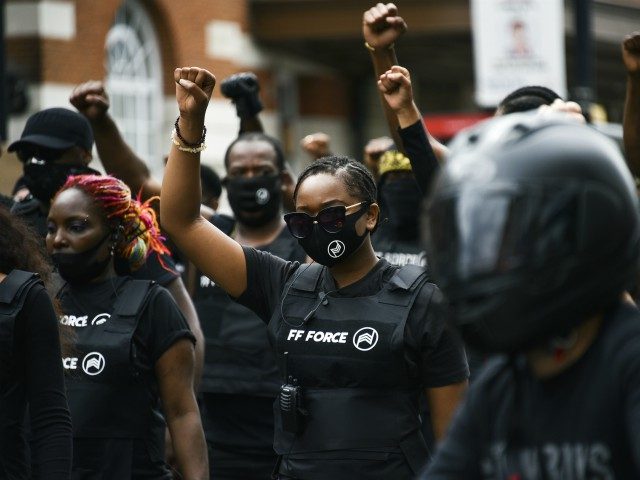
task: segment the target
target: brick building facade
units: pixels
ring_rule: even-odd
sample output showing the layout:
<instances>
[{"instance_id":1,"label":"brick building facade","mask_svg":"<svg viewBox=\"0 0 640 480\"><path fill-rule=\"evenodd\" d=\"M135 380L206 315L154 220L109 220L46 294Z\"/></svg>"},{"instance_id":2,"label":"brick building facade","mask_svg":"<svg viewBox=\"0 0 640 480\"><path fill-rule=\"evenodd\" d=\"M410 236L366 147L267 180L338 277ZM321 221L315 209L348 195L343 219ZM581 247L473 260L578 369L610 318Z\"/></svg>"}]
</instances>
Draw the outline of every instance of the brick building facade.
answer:
<instances>
[{"instance_id":1,"label":"brick building facade","mask_svg":"<svg viewBox=\"0 0 640 480\"><path fill-rule=\"evenodd\" d=\"M338 151L349 151L345 91L339 74L306 59L262 49L250 35L250 6L248 0L97 0L9 0L5 5L7 69L28 83L28 110L9 120L9 141L18 138L28 115L40 109L55 106L71 107L67 100L74 86L91 79L105 80L111 97L111 111L126 138L149 163L156 174L161 174L163 156L168 150L170 132L177 113L174 97L173 69L177 66L201 66L213 72L219 81L236 72L250 70L258 73L265 110L261 116L267 132L281 138L294 163L305 160L297 144L299 137L320 129L330 134ZM207 116L208 135L204 161L220 168L224 150L237 133L238 123L234 108L216 89ZM0 165L0 191L6 192L19 170L19 163L6 154Z\"/></svg>"}]
</instances>

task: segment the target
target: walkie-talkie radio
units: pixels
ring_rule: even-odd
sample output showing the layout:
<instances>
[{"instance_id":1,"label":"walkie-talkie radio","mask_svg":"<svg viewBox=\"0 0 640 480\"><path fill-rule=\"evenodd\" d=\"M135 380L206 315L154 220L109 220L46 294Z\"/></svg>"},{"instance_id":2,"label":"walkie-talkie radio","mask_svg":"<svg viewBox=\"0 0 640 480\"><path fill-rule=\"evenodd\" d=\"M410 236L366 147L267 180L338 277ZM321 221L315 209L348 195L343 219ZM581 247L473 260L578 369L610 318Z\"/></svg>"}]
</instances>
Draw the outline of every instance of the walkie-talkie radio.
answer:
<instances>
[{"instance_id":1,"label":"walkie-talkie radio","mask_svg":"<svg viewBox=\"0 0 640 480\"><path fill-rule=\"evenodd\" d=\"M286 382L281 386L279 396L279 403L283 430L295 434L301 433L304 427L304 419L306 413L303 407L303 401L302 388L297 384L297 380L293 376L287 375L288 352L285 352L285 374Z\"/></svg>"}]
</instances>

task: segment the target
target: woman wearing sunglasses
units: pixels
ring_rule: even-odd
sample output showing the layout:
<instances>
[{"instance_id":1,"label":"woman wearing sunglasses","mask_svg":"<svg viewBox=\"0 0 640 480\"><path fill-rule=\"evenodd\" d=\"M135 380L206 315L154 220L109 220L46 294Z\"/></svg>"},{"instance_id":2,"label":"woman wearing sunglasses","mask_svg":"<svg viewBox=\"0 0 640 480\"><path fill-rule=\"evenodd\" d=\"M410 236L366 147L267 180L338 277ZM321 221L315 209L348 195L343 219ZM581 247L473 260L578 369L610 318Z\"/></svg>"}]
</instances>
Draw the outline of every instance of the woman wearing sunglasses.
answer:
<instances>
[{"instance_id":1,"label":"woman wearing sunglasses","mask_svg":"<svg viewBox=\"0 0 640 480\"><path fill-rule=\"evenodd\" d=\"M426 393L434 434L441 439L466 385L467 367L462 345L445 328L443 298L436 286L428 282L422 266L395 267L375 256L369 237L379 221L375 181L363 165L343 157L327 157L311 164L301 175L294 193L296 211L285 216L289 229L315 263L303 266L239 244L199 216L199 153L204 147L204 115L216 80L208 71L194 67L177 69L174 73L180 115L163 183L161 216L163 226L191 261L239 302L252 309L266 323L282 377L280 394L274 405L275 425L274 447L280 458L275 471L280 479L410 479L428 461L429 453L420 430L419 398Z\"/></svg>"}]
</instances>

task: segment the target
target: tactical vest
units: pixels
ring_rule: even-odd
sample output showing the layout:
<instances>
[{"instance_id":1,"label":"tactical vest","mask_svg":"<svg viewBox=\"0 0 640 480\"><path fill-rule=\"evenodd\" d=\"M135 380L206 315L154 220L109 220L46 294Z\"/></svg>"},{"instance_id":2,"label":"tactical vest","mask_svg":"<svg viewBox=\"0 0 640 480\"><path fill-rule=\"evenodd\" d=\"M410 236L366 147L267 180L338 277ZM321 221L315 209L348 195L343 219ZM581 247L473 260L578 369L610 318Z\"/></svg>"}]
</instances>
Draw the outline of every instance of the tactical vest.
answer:
<instances>
[{"instance_id":1,"label":"tactical vest","mask_svg":"<svg viewBox=\"0 0 640 480\"><path fill-rule=\"evenodd\" d=\"M17 316L22 309L28 293L31 288L35 285L42 282L37 274L18 270L12 270L0 284L0 394L3 390L3 383L8 382L13 363L13 353L15 322Z\"/></svg>"},{"instance_id":2,"label":"tactical vest","mask_svg":"<svg viewBox=\"0 0 640 480\"><path fill-rule=\"evenodd\" d=\"M275 403L275 431L274 448L279 455L294 455L301 458L308 453L334 450L368 449L403 452L411 468L417 472L428 459L428 450L419 429L419 386L410 379L405 359L404 332L408 315L427 278L426 269L411 265L399 268L377 294L361 297L333 297L322 290L321 279L325 267L313 264L300 267L285 287L284 296L269 325L270 339L275 346L279 367L284 376L291 377L302 387L304 408L308 413L302 433L294 434L283 431L279 403Z\"/></svg>"},{"instance_id":3,"label":"tactical vest","mask_svg":"<svg viewBox=\"0 0 640 480\"><path fill-rule=\"evenodd\" d=\"M200 319L205 340L205 364L200 388L203 392L253 395L273 398L278 392L280 381L274 354L269 344L266 325L254 312L234 301L220 288L199 272L199 284L194 297L194 302ZM271 244L260 249L287 260L304 260L304 253L295 239L284 230Z\"/></svg>"},{"instance_id":4,"label":"tactical vest","mask_svg":"<svg viewBox=\"0 0 640 480\"><path fill-rule=\"evenodd\" d=\"M29 479L28 467L29 463L27 454L28 450L25 433L24 418L27 399L26 384L26 379L19 375L13 374L15 366L19 366L25 359L15 357L14 348L14 336L16 328L16 319L23 308L29 291L36 285L43 283L37 274L13 269L0 284L0 478Z\"/></svg>"},{"instance_id":5,"label":"tactical vest","mask_svg":"<svg viewBox=\"0 0 640 480\"><path fill-rule=\"evenodd\" d=\"M135 363L137 353L133 338L139 319L144 311L154 284L150 281L130 280L121 284L112 312L105 312L111 315L98 315L85 327L75 329L77 337L76 346L77 357L72 369L65 369L67 393L73 426L73 434L75 438L88 437L111 438L115 436L122 438L149 438L151 427L156 426L161 415L157 407L157 400L150 395L148 385ZM58 296L64 301L65 295L72 295L65 286Z\"/></svg>"}]
</instances>

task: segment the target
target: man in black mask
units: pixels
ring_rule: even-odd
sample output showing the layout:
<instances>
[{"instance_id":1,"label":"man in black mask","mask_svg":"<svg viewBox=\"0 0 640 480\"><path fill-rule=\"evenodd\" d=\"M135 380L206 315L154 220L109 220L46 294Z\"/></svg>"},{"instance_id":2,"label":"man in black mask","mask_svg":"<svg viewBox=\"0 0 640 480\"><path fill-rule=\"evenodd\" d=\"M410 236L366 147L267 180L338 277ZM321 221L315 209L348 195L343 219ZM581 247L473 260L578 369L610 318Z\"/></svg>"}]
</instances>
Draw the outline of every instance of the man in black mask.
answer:
<instances>
[{"instance_id":1,"label":"man in black mask","mask_svg":"<svg viewBox=\"0 0 640 480\"><path fill-rule=\"evenodd\" d=\"M198 273L199 282L194 295L194 302L201 320L206 342L205 365L201 387L202 395L202 422L210 452L211 477L217 480L232 479L268 479L276 461L273 449L273 401L280 386L275 360L268 343L265 324L256 314L230 299L226 293L202 274ZM210 221L244 245L259 248L287 260L305 262L306 255L296 240L287 230L281 214L285 171L284 157L278 141L262 133L246 133L240 135L228 148L224 158L227 175L223 181L235 219L222 215L214 215Z\"/></svg>"},{"instance_id":2,"label":"man in black mask","mask_svg":"<svg viewBox=\"0 0 640 480\"><path fill-rule=\"evenodd\" d=\"M86 116L65 108L50 108L35 113L28 119L20 139L9 146L8 151L15 151L24 165L24 175L18 182L21 188L25 187L30 192L14 205L11 210L13 214L22 218L40 234L43 241L47 233L47 217L51 200L70 175L93 174L101 173L88 167L94 142L94 135L92 127ZM144 265L135 272L131 272L126 262L120 261L116 263L117 274L132 275L136 278L153 280L168 289L178 304L196 338L203 339L195 310L180 276L175 271L175 263L170 256L164 255L161 263L156 255L150 255ZM196 346L196 365L195 382L198 383L202 362L202 349ZM129 185L133 192L137 190Z\"/></svg>"},{"instance_id":3,"label":"man in black mask","mask_svg":"<svg viewBox=\"0 0 640 480\"><path fill-rule=\"evenodd\" d=\"M379 201L381 206L383 221L379 229L372 238L373 245L378 256L394 264L401 265L411 264L426 265L426 255L419 243L419 225L417 217L421 204L422 194L413 174L410 161L405 155L393 149L389 149L381 156L379 164Z\"/></svg>"},{"instance_id":4,"label":"man in black mask","mask_svg":"<svg viewBox=\"0 0 640 480\"><path fill-rule=\"evenodd\" d=\"M49 108L36 113L28 119L20 139L9 146L8 151L15 152L23 163L24 175L19 181L30 193L12 207L12 212L26 220L30 224L44 237L46 233L46 218L50 201L69 175L90 174L100 173L88 167L91 157L91 150L94 142L91 126L85 118L77 113L63 108Z\"/></svg>"}]
</instances>

